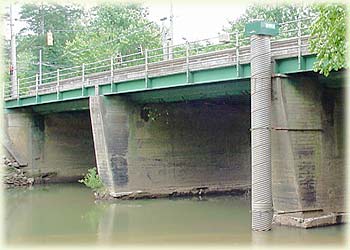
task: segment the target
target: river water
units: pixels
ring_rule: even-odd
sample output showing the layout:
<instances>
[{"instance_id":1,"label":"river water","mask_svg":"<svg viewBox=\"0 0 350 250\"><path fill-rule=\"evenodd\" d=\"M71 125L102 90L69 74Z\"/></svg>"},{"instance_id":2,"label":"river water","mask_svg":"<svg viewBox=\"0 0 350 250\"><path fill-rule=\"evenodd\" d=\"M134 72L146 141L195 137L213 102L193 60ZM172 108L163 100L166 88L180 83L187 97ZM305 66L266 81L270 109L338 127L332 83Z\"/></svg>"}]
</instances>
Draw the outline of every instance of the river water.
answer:
<instances>
[{"instance_id":1,"label":"river water","mask_svg":"<svg viewBox=\"0 0 350 250\"><path fill-rule=\"evenodd\" d=\"M237 246L238 245L284 245L293 246L299 244L305 245L338 246L345 245L345 226L341 225L307 230L280 226L273 226L273 230L265 233L252 233L250 227L249 200L230 196L221 196L202 199L193 198L143 200L104 202L95 203L91 191L80 184L52 184L45 186L35 186L29 189L18 188L5 191L5 243L11 245L59 245L64 244L73 245L94 244L99 245L134 244L176 244L197 245L208 244Z\"/></svg>"}]
</instances>

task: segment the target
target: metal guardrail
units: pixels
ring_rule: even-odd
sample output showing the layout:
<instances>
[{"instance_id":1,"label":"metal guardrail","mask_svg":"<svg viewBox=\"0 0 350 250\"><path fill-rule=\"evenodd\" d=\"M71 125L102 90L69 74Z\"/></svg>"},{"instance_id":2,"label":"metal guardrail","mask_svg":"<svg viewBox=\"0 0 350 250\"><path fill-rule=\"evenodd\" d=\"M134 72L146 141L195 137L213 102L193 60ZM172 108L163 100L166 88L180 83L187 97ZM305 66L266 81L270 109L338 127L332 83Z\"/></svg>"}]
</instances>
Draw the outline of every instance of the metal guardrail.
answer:
<instances>
[{"instance_id":1,"label":"metal guardrail","mask_svg":"<svg viewBox=\"0 0 350 250\"><path fill-rule=\"evenodd\" d=\"M5 83L4 90L4 96L5 100L18 99L22 97L35 96L38 98L39 94L56 92L58 97L60 92L68 89L83 88L87 86L110 83L111 84L130 79L145 79L145 88L148 88L148 78L156 75L177 72L186 72L187 83L189 82L190 72L196 70L208 67L221 67L227 65L236 65L237 75L240 76L239 65L248 62L250 54L249 37L242 37L242 34L237 31L228 34L229 37L218 36L172 46L172 59L164 59L163 48L147 49L140 53L136 53L125 55L114 55L109 58L102 60L62 69L42 74L24 78L18 78L16 90L11 88L11 82ZM282 50L297 50L298 61L299 69L301 69L301 59L307 48L309 36L309 26L314 17L295 20L279 24L280 32L278 36L272 38L272 43L277 45L272 47L272 53Z\"/></svg>"}]
</instances>

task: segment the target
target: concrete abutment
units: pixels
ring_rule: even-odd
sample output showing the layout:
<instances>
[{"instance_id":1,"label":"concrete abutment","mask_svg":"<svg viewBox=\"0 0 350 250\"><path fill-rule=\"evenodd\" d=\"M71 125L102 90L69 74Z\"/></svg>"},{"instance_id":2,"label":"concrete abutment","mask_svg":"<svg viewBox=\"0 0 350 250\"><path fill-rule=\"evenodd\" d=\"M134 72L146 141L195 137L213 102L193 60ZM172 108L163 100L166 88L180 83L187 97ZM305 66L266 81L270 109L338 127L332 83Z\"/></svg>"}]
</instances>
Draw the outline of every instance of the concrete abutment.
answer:
<instances>
[{"instance_id":1,"label":"concrete abutment","mask_svg":"<svg viewBox=\"0 0 350 250\"><path fill-rule=\"evenodd\" d=\"M60 113L42 114L36 113L29 109L23 109L21 110L11 110L4 115L5 125L4 131L16 152L24 158L28 165L24 169L29 176L36 177L36 182L67 182L76 181L85 175L88 168L96 166L93 148L93 143L89 115L87 111L64 112Z\"/></svg>"},{"instance_id":2,"label":"concrete abutment","mask_svg":"<svg viewBox=\"0 0 350 250\"><path fill-rule=\"evenodd\" d=\"M345 133L343 125L344 121L344 101L342 88L328 88L320 84L315 77L310 77L299 75L295 77L275 77L273 81L272 104L273 113L272 124L272 170L273 202L275 213L275 223L306 228L344 222L345 202L345 176L344 145Z\"/></svg>"}]
</instances>

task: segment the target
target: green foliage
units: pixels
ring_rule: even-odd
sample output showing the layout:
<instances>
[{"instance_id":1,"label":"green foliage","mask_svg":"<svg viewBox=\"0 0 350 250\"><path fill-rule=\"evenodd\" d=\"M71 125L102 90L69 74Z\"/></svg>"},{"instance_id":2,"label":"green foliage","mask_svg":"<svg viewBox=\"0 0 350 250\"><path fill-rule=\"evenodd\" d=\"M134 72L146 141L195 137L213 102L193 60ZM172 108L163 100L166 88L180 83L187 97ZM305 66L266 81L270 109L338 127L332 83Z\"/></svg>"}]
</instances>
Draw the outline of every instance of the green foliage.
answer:
<instances>
[{"instance_id":1,"label":"green foliage","mask_svg":"<svg viewBox=\"0 0 350 250\"><path fill-rule=\"evenodd\" d=\"M242 16L236 20L229 22L230 28L226 31L231 32L239 31L239 39L244 38L244 32L245 24L250 21L256 19L261 19L272 22L281 23L293 21L299 18L301 19L306 17L310 17L311 14L315 14L317 11L310 6L294 5L287 4L279 5L268 5L253 5L247 8L246 12ZM280 33L276 38L281 38L295 36L297 35L297 23L291 23L280 28ZM249 40L247 39L240 44L244 45L249 44ZM305 26L312 21L304 21Z\"/></svg>"},{"instance_id":2,"label":"green foliage","mask_svg":"<svg viewBox=\"0 0 350 250\"><path fill-rule=\"evenodd\" d=\"M6 41L4 38L3 48L4 47L2 52L3 54L4 59L2 63L2 65L4 69L3 75L5 82L9 81L11 80L9 71L10 63L10 49L11 51L10 45L10 41Z\"/></svg>"},{"instance_id":3,"label":"green foliage","mask_svg":"<svg viewBox=\"0 0 350 250\"><path fill-rule=\"evenodd\" d=\"M103 184L101 179L97 173L97 169L95 168L90 168L92 169L88 169L88 173L85 175L84 179L79 180L79 182L84 184L88 187L95 191L99 190L99 189L103 188Z\"/></svg>"},{"instance_id":4,"label":"green foliage","mask_svg":"<svg viewBox=\"0 0 350 250\"><path fill-rule=\"evenodd\" d=\"M140 45L143 49L150 48L161 47L160 36L160 29L156 24L147 20L148 11L139 4L105 4L99 5L87 10L77 5L39 4L32 4L22 4L20 12L20 19L27 21L27 26L20 31L17 36L17 55L18 77L23 88L23 82L28 80L21 81L21 79L34 76L39 70L38 64L39 60L39 49L41 48L43 52L43 73L53 73L45 76L51 78L46 81L51 81L55 79L55 73L58 68L65 68L108 58L112 55L118 53L124 55L136 53ZM141 52L130 57L122 59L130 61L139 58L139 61L124 63L120 66L130 66L139 64L144 62L144 56ZM46 35L49 30L53 32L54 46L46 46ZM7 49L6 54L7 61L5 66L6 72L6 80L11 80L8 73L9 63L9 49ZM86 74L94 72L91 65L86 68ZM61 74L61 79L74 76ZM34 82L29 83L33 86ZM107 65L106 69L110 69Z\"/></svg>"},{"instance_id":5,"label":"green foliage","mask_svg":"<svg viewBox=\"0 0 350 250\"><path fill-rule=\"evenodd\" d=\"M43 58L43 71L46 72L54 71L58 68L66 67L71 65L70 61L66 58L60 57L63 53L66 42L72 40L75 36L75 32L71 32L80 27L79 22L85 13L83 11L79 6L71 5L45 4L41 5L33 4L25 4L21 7L20 16L21 20L26 20L27 26L20 31L17 37L18 42L17 51L18 56L19 72L25 72L26 76L31 76L38 72L39 50L41 47L43 51L42 60ZM46 46L46 33L50 30L52 31L54 39L54 46Z\"/></svg>"},{"instance_id":6,"label":"green foliage","mask_svg":"<svg viewBox=\"0 0 350 250\"><path fill-rule=\"evenodd\" d=\"M90 12L91 19L86 28L88 30L94 30L94 32L79 32L75 38L71 41L67 42L65 50L65 54L71 58L75 65L109 58L112 55L119 53L123 55L133 54L138 52L139 45L144 49L156 48L161 46L160 37L160 28L155 24L146 19L148 13L146 9L137 4L109 4L105 3L94 8ZM143 58L143 55L139 53L131 57L125 58L124 60L130 60Z\"/></svg>"},{"instance_id":7,"label":"green foliage","mask_svg":"<svg viewBox=\"0 0 350 250\"><path fill-rule=\"evenodd\" d=\"M230 28L226 31L233 32L238 30L240 39L244 38L243 32L246 23L253 19L262 19L279 23L289 22L294 20L307 18L313 15L319 16L314 23L311 19L302 21L303 26L302 35L310 34L315 39L310 39L310 51L317 54L317 60L314 66L314 70L318 71L326 76L333 70L338 70L346 66L346 62L345 58L346 52L346 41L345 37L346 29L346 23L345 19L346 13L346 9L345 5L337 4L324 4L313 6L289 5L288 4L275 6L271 5L258 5L250 6L241 17L234 21L230 22ZM297 36L297 23L294 22L280 27L280 33L277 38ZM246 39L241 45L249 44L249 40Z\"/></svg>"},{"instance_id":8,"label":"green foliage","mask_svg":"<svg viewBox=\"0 0 350 250\"><path fill-rule=\"evenodd\" d=\"M60 30L64 28L72 28L76 25L76 21L82 16L83 12L81 8L77 6L73 5L44 4L43 5L33 4L24 4L21 9L20 14L21 19L25 19L29 27L22 28L21 33L33 32L36 34L42 34L42 25L44 25L44 31L53 30ZM71 35L69 32L62 34L67 37Z\"/></svg>"},{"instance_id":9,"label":"green foliage","mask_svg":"<svg viewBox=\"0 0 350 250\"><path fill-rule=\"evenodd\" d=\"M339 4L322 4L317 6L319 13L318 17L311 27L311 34L314 39L310 39L310 51L317 54L317 60L314 65L314 70L318 71L326 76L333 70L337 71L346 66L346 38L345 40L346 32L346 6Z\"/></svg>"}]
</instances>

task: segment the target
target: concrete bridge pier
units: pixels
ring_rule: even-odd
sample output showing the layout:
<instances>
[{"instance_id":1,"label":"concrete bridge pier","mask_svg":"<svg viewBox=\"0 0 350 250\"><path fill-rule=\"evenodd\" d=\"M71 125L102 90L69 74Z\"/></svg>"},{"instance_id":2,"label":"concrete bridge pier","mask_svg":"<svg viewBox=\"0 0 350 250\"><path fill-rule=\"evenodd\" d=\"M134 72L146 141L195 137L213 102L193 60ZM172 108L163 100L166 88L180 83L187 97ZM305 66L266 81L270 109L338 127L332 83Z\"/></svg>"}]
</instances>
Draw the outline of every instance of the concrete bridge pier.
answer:
<instances>
[{"instance_id":1,"label":"concrete bridge pier","mask_svg":"<svg viewBox=\"0 0 350 250\"><path fill-rule=\"evenodd\" d=\"M182 194L212 193L225 191L235 194L244 194L250 186L249 129L249 107L248 103L240 104L233 104L226 100L209 100L188 102L146 103L137 102L124 95L117 96L100 96L90 97L90 112L97 166L99 174L110 195L116 197L127 195L131 197L161 197L176 196Z\"/></svg>"},{"instance_id":2,"label":"concrete bridge pier","mask_svg":"<svg viewBox=\"0 0 350 250\"><path fill-rule=\"evenodd\" d=\"M123 187L126 187L129 181L128 174L128 164L127 157L129 133L129 117L131 105L122 97L118 96L109 97L107 96L94 96L89 99L91 123L93 134L96 159L99 174L105 186L112 192L122 191Z\"/></svg>"},{"instance_id":3,"label":"concrete bridge pier","mask_svg":"<svg viewBox=\"0 0 350 250\"><path fill-rule=\"evenodd\" d=\"M344 151L345 147L344 118L344 100L342 88L330 88L321 84L316 76L298 75L294 77L278 76L273 77L272 96L272 179L273 205L275 212L274 220L276 224L280 224L305 228L342 223L345 219L345 172Z\"/></svg>"}]
</instances>

